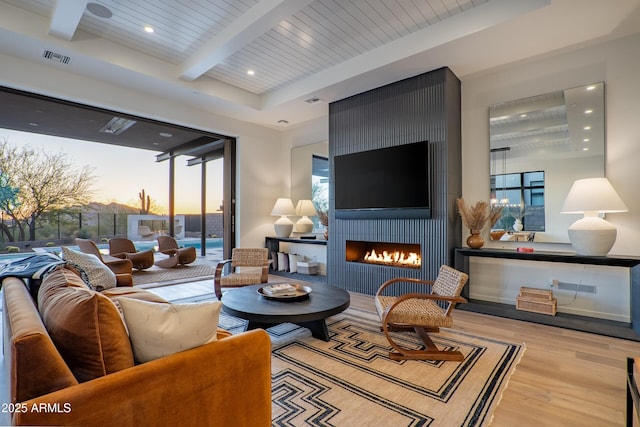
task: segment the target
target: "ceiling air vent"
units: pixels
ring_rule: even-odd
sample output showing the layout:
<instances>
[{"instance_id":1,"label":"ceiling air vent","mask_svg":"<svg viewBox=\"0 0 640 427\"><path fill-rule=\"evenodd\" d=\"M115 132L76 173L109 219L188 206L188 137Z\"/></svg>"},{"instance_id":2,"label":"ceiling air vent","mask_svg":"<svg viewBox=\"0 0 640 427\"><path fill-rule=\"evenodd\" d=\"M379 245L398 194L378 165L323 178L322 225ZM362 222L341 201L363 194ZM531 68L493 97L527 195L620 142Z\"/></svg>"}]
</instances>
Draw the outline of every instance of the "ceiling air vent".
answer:
<instances>
[{"instance_id":1,"label":"ceiling air vent","mask_svg":"<svg viewBox=\"0 0 640 427\"><path fill-rule=\"evenodd\" d=\"M58 62L64 64L69 64L71 60L72 59L68 56L53 52L49 50L44 50L43 55L43 57L52 61Z\"/></svg>"},{"instance_id":2,"label":"ceiling air vent","mask_svg":"<svg viewBox=\"0 0 640 427\"><path fill-rule=\"evenodd\" d=\"M128 119L114 116L111 120L100 129L99 132L116 135L120 134L136 123L135 120Z\"/></svg>"}]
</instances>

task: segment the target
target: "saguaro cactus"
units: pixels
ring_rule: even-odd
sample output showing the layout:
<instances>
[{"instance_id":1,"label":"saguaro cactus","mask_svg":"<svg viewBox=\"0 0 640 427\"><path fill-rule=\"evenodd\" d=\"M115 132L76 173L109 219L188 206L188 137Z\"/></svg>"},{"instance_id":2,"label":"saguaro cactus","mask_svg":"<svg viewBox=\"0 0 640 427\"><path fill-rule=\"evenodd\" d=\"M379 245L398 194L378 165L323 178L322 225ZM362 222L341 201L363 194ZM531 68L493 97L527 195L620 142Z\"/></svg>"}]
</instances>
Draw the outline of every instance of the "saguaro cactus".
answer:
<instances>
[{"instance_id":1,"label":"saguaro cactus","mask_svg":"<svg viewBox=\"0 0 640 427\"><path fill-rule=\"evenodd\" d=\"M141 205L140 214L147 214L149 213L150 205L150 197L149 195L145 195L145 191L143 188L142 191L138 193Z\"/></svg>"}]
</instances>

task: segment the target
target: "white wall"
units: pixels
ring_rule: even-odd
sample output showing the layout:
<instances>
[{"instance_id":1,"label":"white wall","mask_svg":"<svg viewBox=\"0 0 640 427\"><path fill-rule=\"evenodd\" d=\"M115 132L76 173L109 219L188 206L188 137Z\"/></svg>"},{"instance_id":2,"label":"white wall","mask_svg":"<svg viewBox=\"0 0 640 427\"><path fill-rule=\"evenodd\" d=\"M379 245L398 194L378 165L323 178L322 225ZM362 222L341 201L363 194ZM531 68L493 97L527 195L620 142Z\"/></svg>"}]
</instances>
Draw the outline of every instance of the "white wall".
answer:
<instances>
[{"instance_id":1,"label":"white wall","mask_svg":"<svg viewBox=\"0 0 640 427\"><path fill-rule=\"evenodd\" d=\"M606 137L605 158L605 173L629 208L629 213L607 214L607 219L618 227L618 237L610 255L640 256L640 201L636 188L640 180L640 120L638 103L640 99L640 56L638 50L640 35L583 48L565 51L488 71L462 79L462 160L463 196L467 201L487 200L489 192L489 144L488 111L489 105L601 81L605 82ZM629 269L506 260L472 260L469 273L473 277L472 298L515 305L520 285L550 289L549 281L555 279L571 283L593 284L599 287L596 294L553 290L559 304L558 311L622 321L629 320L629 296L630 274ZM572 251L570 244L546 243L535 243L534 250ZM485 239L487 247L504 247L514 249L523 243L491 242ZM569 224L577 219L574 215L565 215ZM558 224L546 224L557 233ZM567 224L559 224L566 229Z\"/></svg>"},{"instance_id":2,"label":"white wall","mask_svg":"<svg viewBox=\"0 0 640 427\"><path fill-rule=\"evenodd\" d=\"M640 177L640 122L638 118L640 93L640 56L637 48L640 44L640 34L599 45L566 51L498 68L462 79L462 117L463 197L468 201L487 200L489 192L489 145L488 112L489 105L601 81L605 81L606 136L606 175L629 208L629 213L609 214L606 218L618 227L618 239L610 254L636 256L640 255L640 199L637 195L636 187ZM569 244L538 245L540 249L571 250ZM497 246L499 243L487 242L485 246Z\"/></svg>"},{"instance_id":3,"label":"white wall","mask_svg":"<svg viewBox=\"0 0 640 427\"><path fill-rule=\"evenodd\" d=\"M272 233L274 218L269 215L277 197L288 196L290 175L289 143L283 140L281 132L213 114L204 110L190 107L170 99L161 98L148 93L137 92L74 74L52 67L0 54L1 71L0 85L86 104L198 129L237 137L237 153L239 168L237 172L237 203L239 215L236 226L237 240L236 244L240 246L264 246L264 235ZM194 188L200 188L197 182Z\"/></svg>"}]
</instances>

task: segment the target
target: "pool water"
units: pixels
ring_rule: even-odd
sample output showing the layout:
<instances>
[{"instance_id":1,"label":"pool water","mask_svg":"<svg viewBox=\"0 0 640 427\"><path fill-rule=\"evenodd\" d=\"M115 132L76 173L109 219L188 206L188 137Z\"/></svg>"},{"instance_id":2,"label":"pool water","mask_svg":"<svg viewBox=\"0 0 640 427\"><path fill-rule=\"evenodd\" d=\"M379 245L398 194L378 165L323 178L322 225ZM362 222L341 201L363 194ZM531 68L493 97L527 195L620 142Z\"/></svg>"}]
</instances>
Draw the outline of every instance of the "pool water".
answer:
<instances>
[{"instance_id":1,"label":"pool water","mask_svg":"<svg viewBox=\"0 0 640 427\"><path fill-rule=\"evenodd\" d=\"M0 254L0 264L4 264L10 262L25 258L32 255L34 255L38 252L23 252L19 253L14 253ZM201 248L201 240L198 238L189 238L185 239L177 240L179 246L190 247L194 247L197 249L198 253ZM223 238L208 238L206 241L206 250L223 249ZM157 249L157 241L140 241L138 242L134 242L137 250L142 251L150 249ZM61 246L53 246L51 247L43 247L42 249L48 252L59 254L61 251ZM108 253L108 244L102 243L97 245L103 253ZM78 246L70 245L68 247L74 250L79 250Z\"/></svg>"}]
</instances>

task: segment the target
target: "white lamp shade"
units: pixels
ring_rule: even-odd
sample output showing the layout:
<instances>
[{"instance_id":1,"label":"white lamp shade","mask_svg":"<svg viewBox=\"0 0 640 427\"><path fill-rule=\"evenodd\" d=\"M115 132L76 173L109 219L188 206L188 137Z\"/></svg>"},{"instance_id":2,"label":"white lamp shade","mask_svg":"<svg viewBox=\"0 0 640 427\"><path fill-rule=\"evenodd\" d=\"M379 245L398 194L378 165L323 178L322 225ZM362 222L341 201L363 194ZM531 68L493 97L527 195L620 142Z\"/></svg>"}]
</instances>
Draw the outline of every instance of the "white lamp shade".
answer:
<instances>
[{"instance_id":1,"label":"white lamp shade","mask_svg":"<svg viewBox=\"0 0 640 427\"><path fill-rule=\"evenodd\" d=\"M560 213L572 213L597 212L603 213L624 212L629 210L608 180L607 178L588 178L575 181L569 192Z\"/></svg>"},{"instance_id":2,"label":"white lamp shade","mask_svg":"<svg viewBox=\"0 0 640 427\"><path fill-rule=\"evenodd\" d=\"M274 216L291 216L296 215L295 209L292 201L288 198L278 198L272 210L271 215Z\"/></svg>"},{"instance_id":3,"label":"white lamp shade","mask_svg":"<svg viewBox=\"0 0 640 427\"><path fill-rule=\"evenodd\" d=\"M317 215L315 207L313 204L314 203L310 200L299 200L296 206L296 214L300 216L313 216Z\"/></svg>"},{"instance_id":4,"label":"white lamp shade","mask_svg":"<svg viewBox=\"0 0 640 427\"><path fill-rule=\"evenodd\" d=\"M611 184L606 178L589 178L575 181L571 188L560 213L584 213L584 217L572 224L568 230L569 239L573 247L579 255L594 256L605 256L610 251L614 244L617 236L617 230L613 225L598 216L598 213L626 212L628 209Z\"/></svg>"}]
</instances>

